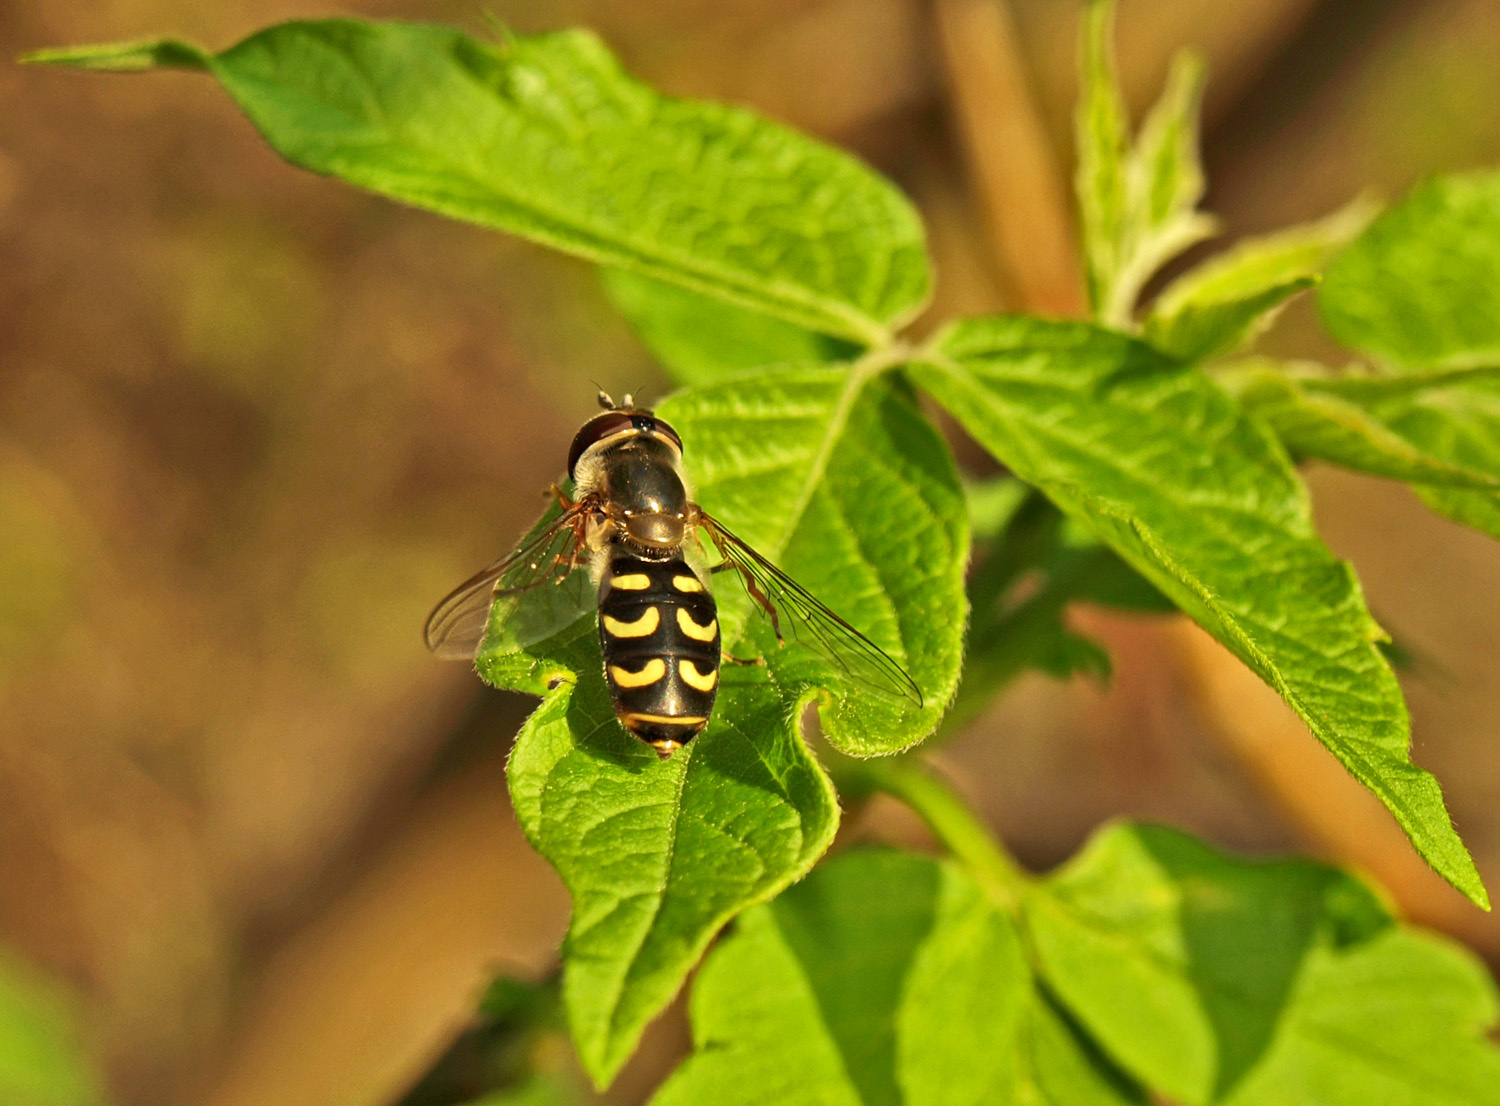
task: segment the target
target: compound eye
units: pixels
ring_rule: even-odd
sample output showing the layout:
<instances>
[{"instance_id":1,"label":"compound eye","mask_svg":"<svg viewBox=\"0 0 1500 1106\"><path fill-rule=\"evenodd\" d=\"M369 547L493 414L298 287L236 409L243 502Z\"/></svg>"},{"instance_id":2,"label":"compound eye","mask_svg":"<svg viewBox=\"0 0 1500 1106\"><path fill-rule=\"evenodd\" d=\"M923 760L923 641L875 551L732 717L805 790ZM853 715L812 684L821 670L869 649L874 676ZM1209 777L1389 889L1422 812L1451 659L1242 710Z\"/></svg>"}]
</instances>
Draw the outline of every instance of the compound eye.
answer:
<instances>
[{"instance_id":1,"label":"compound eye","mask_svg":"<svg viewBox=\"0 0 1500 1106\"><path fill-rule=\"evenodd\" d=\"M669 424L658 418L653 419L655 431L665 437L674 444L680 453L683 448L680 436Z\"/></svg>"},{"instance_id":2,"label":"compound eye","mask_svg":"<svg viewBox=\"0 0 1500 1106\"><path fill-rule=\"evenodd\" d=\"M634 428L637 416L621 411L610 411L596 416L585 423L575 436L570 450L568 462L568 473L572 478L578 460L587 449L601 441L617 433Z\"/></svg>"}]
</instances>

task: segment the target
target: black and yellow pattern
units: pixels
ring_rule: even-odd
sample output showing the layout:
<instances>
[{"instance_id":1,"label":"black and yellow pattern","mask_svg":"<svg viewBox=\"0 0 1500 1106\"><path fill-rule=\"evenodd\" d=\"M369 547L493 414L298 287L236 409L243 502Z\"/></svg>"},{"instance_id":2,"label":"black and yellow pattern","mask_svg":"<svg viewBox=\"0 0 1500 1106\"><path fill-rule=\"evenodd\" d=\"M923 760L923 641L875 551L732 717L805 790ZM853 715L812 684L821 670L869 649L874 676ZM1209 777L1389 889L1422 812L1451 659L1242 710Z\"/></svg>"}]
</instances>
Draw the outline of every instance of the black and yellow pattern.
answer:
<instances>
[{"instance_id":1,"label":"black and yellow pattern","mask_svg":"<svg viewBox=\"0 0 1500 1106\"><path fill-rule=\"evenodd\" d=\"M660 560L648 560L617 548L605 569L600 588L599 622L606 677L619 719L626 730L653 746L664 758L699 734L711 715L717 691L721 653L720 635L714 598L681 556Z\"/></svg>"}]
</instances>

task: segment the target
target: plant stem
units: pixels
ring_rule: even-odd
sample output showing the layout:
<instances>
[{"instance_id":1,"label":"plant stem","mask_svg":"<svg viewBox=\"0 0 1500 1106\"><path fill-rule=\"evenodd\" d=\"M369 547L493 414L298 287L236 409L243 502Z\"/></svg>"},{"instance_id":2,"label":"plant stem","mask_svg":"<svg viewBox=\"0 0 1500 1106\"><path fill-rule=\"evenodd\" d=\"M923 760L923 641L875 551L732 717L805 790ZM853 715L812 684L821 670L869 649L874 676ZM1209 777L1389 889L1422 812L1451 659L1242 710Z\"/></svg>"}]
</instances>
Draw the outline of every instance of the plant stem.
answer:
<instances>
[{"instance_id":1,"label":"plant stem","mask_svg":"<svg viewBox=\"0 0 1500 1106\"><path fill-rule=\"evenodd\" d=\"M869 786L897 798L921 818L953 856L965 866L1000 908L1015 914L1032 880L1005 850L975 812L937 772L919 760L897 759L860 762L850 767L850 772Z\"/></svg>"},{"instance_id":2,"label":"plant stem","mask_svg":"<svg viewBox=\"0 0 1500 1106\"><path fill-rule=\"evenodd\" d=\"M1009 4L1003 0L936 0L935 15L937 38L947 77L948 95L962 147L989 232L990 251L1022 310L1061 315L1084 315L1086 310L1068 186L1051 145Z\"/></svg>"}]
</instances>

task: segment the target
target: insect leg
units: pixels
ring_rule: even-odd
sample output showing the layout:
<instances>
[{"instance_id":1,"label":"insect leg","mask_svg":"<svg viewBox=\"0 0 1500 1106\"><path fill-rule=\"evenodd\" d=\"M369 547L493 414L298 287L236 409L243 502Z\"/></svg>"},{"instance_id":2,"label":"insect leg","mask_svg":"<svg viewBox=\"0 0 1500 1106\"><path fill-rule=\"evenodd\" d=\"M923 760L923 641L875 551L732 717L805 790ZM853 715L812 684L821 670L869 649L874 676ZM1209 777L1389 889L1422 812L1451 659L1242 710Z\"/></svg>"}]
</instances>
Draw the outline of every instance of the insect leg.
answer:
<instances>
[{"instance_id":1,"label":"insect leg","mask_svg":"<svg viewBox=\"0 0 1500 1106\"><path fill-rule=\"evenodd\" d=\"M765 612L770 620L775 635L779 644L784 644L784 639L780 629L778 613L775 607L761 589L751 574L742 566L735 564L734 566L739 572L747 591L751 597Z\"/></svg>"},{"instance_id":2,"label":"insect leg","mask_svg":"<svg viewBox=\"0 0 1500 1106\"><path fill-rule=\"evenodd\" d=\"M569 574L578 566L581 554L587 543L587 530L589 522L589 508L592 504L587 501L589 497L573 502L554 484L550 490L567 511L581 506L585 509L578 510L570 524L573 531L573 539L566 553L559 553L554 556L554 564L566 564L566 570L552 579L554 584L561 585Z\"/></svg>"},{"instance_id":3,"label":"insect leg","mask_svg":"<svg viewBox=\"0 0 1500 1106\"><path fill-rule=\"evenodd\" d=\"M730 550L716 525L711 524L706 527L722 559L719 563L710 569L711 575L730 567L737 570L749 596L761 607L768 617L779 644L784 644L784 639L780 629L778 613L775 607L761 589L748 569L740 560L730 555Z\"/></svg>"}]
</instances>

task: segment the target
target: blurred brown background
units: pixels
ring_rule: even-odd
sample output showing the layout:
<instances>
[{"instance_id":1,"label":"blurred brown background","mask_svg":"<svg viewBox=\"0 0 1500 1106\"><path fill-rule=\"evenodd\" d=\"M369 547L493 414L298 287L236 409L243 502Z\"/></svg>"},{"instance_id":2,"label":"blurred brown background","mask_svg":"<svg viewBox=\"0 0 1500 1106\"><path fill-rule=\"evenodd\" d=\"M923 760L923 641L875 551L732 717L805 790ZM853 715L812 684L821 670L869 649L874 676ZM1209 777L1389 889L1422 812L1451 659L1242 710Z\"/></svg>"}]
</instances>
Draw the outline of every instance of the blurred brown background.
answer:
<instances>
[{"instance_id":1,"label":"blurred brown background","mask_svg":"<svg viewBox=\"0 0 1500 1106\"><path fill-rule=\"evenodd\" d=\"M425 655L417 630L435 597L504 547L538 507L594 387L658 394L665 381L609 309L589 268L520 243L402 208L284 166L205 77L185 74L114 77L26 69L0 62L0 938L75 989L119 1102L371 1106L397 1099L462 1023L491 970L546 971L567 921L565 892L519 837L503 791L503 756L527 705ZM935 315L1029 305L1068 310L1073 292L1008 268L1006 245L1048 229L1048 158L1067 166L1076 0L668 0L495 0L492 11L520 31L583 23L601 30L636 72L669 91L741 101L859 152L908 188L930 221L939 281ZM1305 736L1196 636L1169 622L1130 623L1086 610L1079 619L1113 643L1118 675L1111 688L1026 677L942 756L1028 863L1055 864L1100 820L1119 813L1165 819L1240 849L1308 848L1378 870L1411 914L1457 933L1500 962L1500 928L1435 885ZM1195 43L1211 60L1206 132L1210 201L1231 238L1326 212L1368 185L1393 196L1422 174L1500 161L1500 8L1485 0L1124 0L1119 23L1123 76L1137 111L1155 94L1173 48ZM1357 562L1376 612L1419 657L1407 678L1419 761L1443 780L1455 820L1493 888L1500 887L1500 546L1428 515L1404 489L1314 469L1321 524L1336 550ZM173 33L221 47L271 21L329 11L301 0L12 0L0 10L0 57L47 45ZM449 21L482 32L483 8L450 0L344 2L349 13ZM1300 303L1270 338L1275 350L1332 357ZM611 1099L641 1098L681 1033L669 1025ZM896 812L873 810L878 833L914 833Z\"/></svg>"}]
</instances>

